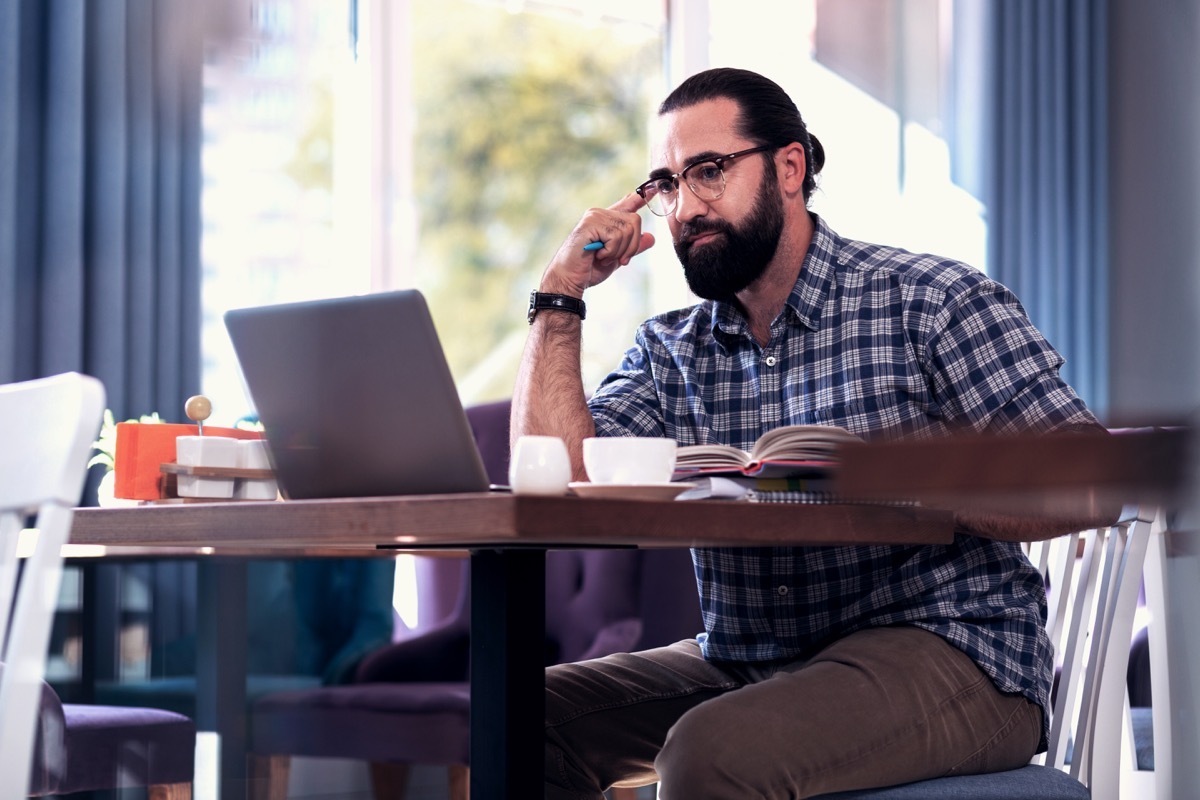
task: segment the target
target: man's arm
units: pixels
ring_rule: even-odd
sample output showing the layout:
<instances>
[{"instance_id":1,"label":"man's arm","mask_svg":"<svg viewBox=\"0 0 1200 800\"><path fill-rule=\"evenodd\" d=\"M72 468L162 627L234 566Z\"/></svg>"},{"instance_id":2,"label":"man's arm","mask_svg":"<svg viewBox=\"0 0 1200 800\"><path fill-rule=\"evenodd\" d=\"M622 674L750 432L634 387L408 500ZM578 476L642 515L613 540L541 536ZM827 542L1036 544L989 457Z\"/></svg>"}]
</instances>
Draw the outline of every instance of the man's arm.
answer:
<instances>
[{"instance_id":1,"label":"man's arm","mask_svg":"<svg viewBox=\"0 0 1200 800\"><path fill-rule=\"evenodd\" d=\"M969 429L1002 435L1073 431L1079 435L1107 436L1107 432L1058 373L1063 360L1028 318L1008 289L993 281L976 281L948 304L931 340L930 350L944 410ZM1043 495L1035 502L986 500L977 498L958 498L944 505L954 511L958 526L982 537L1010 541L1031 541L1051 538L1078 530L1114 524L1121 514L1121 503L1110 496L1098 498L1081 491Z\"/></svg>"},{"instance_id":2,"label":"man's arm","mask_svg":"<svg viewBox=\"0 0 1200 800\"><path fill-rule=\"evenodd\" d=\"M581 451L583 439L594 435L595 427L587 407L581 372L580 352L582 319L572 313L551 310L539 312L532 323L514 389L511 430L513 444L522 435L555 435L565 440L571 459L574 480L585 480ZM653 235L641 232L641 220L637 213L644 203L639 195L632 193L608 209L592 209L585 214L544 272L539 287L540 292L562 294L582 299L585 288L600 283L654 243ZM592 252L583 250L584 245L595 241L605 242L602 250Z\"/></svg>"},{"instance_id":3,"label":"man's arm","mask_svg":"<svg viewBox=\"0 0 1200 800\"><path fill-rule=\"evenodd\" d=\"M595 427L587 407L581 376L580 353L581 318L569 313L539 313L532 324L519 370L514 392L511 423L511 436L514 444L519 436L528 434L560 436L566 443L571 459L573 480L585 480L582 464L581 441L594 435Z\"/></svg>"}]
</instances>

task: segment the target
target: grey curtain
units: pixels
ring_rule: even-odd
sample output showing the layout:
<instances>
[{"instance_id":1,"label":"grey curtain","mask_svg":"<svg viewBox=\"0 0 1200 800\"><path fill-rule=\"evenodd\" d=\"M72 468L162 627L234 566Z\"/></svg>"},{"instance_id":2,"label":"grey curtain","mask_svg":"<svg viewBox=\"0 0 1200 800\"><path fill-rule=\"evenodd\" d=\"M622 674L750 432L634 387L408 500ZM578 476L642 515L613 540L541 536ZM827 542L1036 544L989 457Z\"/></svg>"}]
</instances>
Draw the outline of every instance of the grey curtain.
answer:
<instances>
[{"instance_id":1,"label":"grey curtain","mask_svg":"<svg viewBox=\"0 0 1200 800\"><path fill-rule=\"evenodd\" d=\"M155 411L178 419L186 397L200 390L200 119L203 33L192 21L205 18L203 6L191 7L183 0L0 0L0 384L73 370L101 378L117 420ZM113 677L118 660L115 633L121 626L121 566L108 564L85 566L87 629L95 633L85 649L80 683L58 687L68 699L89 700L94 680ZM165 651L186 631L194 628L195 563L156 562L141 568L155 595L153 668L161 671ZM94 491L87 490L83 502L93 502Z\"/></svg>"},{"instance_id":2,"label":"grey curtain","mask_svg":"<svg viewBox=\"0 0 1200 800\"><path fill-rule=\"evenodd\" d=\"M199 240L201 59L203 32L191 21L205 16L181 0L0 0L0 382L23 380L73 369L101 378L118 420L154 411L175 417L186 397L198 391L200 375L200 251Z\"/></svg>"},{"instance_id":3,"label":"grey curtain","mask_svg":"<svg viewBox=\"0 0 1200 800\"><path fill-rule=\"evenodd\" d=\"M1032 319L1067 359L1062 375L1101 416L1107 409L1107 318L1109 278L1107 246L1107 178L1106 77L1108 0L989 0L986 13L986 45L988 49L984 159L987 169L985 198L989 219L988 272L1017 293Z\"/></svg>"}]
</instances>

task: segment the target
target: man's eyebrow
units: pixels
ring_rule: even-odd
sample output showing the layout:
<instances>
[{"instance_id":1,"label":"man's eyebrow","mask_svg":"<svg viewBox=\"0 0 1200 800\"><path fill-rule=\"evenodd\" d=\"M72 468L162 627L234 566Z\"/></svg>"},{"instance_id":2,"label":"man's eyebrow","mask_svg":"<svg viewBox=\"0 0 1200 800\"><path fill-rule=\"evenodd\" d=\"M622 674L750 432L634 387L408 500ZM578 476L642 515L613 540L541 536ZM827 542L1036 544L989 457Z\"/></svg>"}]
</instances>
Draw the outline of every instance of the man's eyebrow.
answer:
<instances>
[{"instance_id":1,"label":"man's eyebrow","mask_svg":"<svg viewBox=\"0 0 1200 800\"><path fill-rule=\"evenodd\" d=\"M686 161L684 170L695 164L724 157L727 153L709 150L694 155ZM649 180L656 180L664 178L669 178L672 174L670 170L663 167L652 170L649 174Z\"/></svg>"}]
</instances>

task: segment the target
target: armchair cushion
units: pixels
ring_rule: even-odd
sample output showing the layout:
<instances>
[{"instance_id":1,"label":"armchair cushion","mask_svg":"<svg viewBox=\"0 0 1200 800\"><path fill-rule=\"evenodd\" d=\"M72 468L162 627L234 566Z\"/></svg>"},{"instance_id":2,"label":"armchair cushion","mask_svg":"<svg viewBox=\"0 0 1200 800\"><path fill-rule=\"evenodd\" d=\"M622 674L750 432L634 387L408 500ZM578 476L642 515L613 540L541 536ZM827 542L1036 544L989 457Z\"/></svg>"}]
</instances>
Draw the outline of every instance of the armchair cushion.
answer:
<instances>
[{"instance_id":1,"label":"armchair cushion","mask_svg":"<svg viewBox=\"0 0 1200 800\"><path fill-rule=\"evenodd\" d=\"M629 652L634 651L642 636L643 628L641 620L636 618L627 618L610 623L598 631L590 646L583 654L579 656L579 660L585 660L602 657L616 653Z\"/></svg>"},{"instance_id":2,"label":"armchair cushion","mask_svg":"<svg viewBox=\"0 0 1200 800\"><path fill-rule=\"evenodd\" d=\"M66 733L66 773L55 791L62 793L167 784L191 783L194 771L196 730L192 720L182 715L156 709L64 704L63 708Z\"/></svg>"},{"instance_id":3,"label":"armchair cushion","mask_svg":"<svg viewBox=\"0 0 1200 800\"><path fill-rule=\"evenodd\" d=\"M467 763L469 754L465 723L469 712L469 685L465 683L371 683L271 694L256 702L249 750L255 753L390 761L403 753L405 761L420 763ZM406 717L419 720L419 724L397 724Z\"/></svg>"}]
</instances>

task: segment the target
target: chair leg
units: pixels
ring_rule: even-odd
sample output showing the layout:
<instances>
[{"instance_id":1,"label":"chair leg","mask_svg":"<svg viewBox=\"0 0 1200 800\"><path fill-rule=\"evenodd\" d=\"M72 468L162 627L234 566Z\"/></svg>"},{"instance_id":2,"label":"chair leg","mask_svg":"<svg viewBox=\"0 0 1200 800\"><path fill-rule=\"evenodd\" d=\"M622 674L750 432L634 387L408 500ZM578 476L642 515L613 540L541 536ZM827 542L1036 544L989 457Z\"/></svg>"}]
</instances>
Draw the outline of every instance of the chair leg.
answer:
<instances>
[{"instance_id":1,"label":"chair leg","mask_svg":"<svg viewBox=\"0 0 1200 800\"><path fill-rule=\"evenodd\" d=\"M402 800L406 797L410 768L408 764L389 762L371 762L369 766L372 789L374 800Z\"/></svg>"},{"instance_id":2,"label":"chair leg","mask_svg":"<svg viewBox=\"0 0 1200 800\"><path fill-rule=\"evenodd\" d=\"M190 783L180 783L182 784L160 785L156 785L148 787L148 800L191 800L192 794L192 787Z\"/></svg>"},{"instance_id":3,"label":"chair leg","mask_svg":"<svg viewBox=\"0 0 1200 800\"><path fill-rule=\"evenodd\" d=\"M287 800L290 768L290 755L269 755L251 754L247 756L250 785L250 800Z\"/></svg>"},{"instance_id":4,"label":"chair leg","mask_svg":"<svg viewBox=\"0 0 1200 800\"><path fill-rule=\"evenodd\" d=\"M469 800L469 789L470 771L467 765L452 764L448 766L449 800Z\"/></svg>"}]
</instances>

